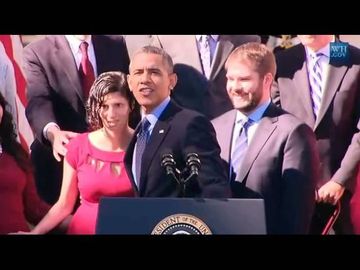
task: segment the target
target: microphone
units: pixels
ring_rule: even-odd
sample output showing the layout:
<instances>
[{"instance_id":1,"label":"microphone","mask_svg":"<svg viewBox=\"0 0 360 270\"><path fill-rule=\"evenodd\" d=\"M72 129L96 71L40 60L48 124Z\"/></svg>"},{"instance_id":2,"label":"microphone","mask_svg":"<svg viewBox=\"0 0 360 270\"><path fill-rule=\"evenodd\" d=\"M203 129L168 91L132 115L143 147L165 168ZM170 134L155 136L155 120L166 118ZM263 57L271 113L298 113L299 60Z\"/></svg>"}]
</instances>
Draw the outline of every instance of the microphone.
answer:
<instances>
[{"instance_id":1,"label":"microphone","mask_svg":"<svg viewBox=\"0 0 360 270\"><path fill-rule=\"evenodd\" d=\"M197 176L199 173L199 169L200 171L201 163L198 154L194 153L188 153L186 159L186 164L187 166L190 170L190 174L189 178L195 175Z\"/></svg>"},{"instance_id":2,"label":"microphone","mask_svg":"<svg viewBox=\"0 0 360 270\"><path fill-rule=\"evenodd\" d=\"M165 168L166 174L168 176L172 176L179 184L179 179L177 176L179 173L176 167L176 163L171 153L167 153L162 155L161 164L161 166Z\"/></svg>"}]
</instances>

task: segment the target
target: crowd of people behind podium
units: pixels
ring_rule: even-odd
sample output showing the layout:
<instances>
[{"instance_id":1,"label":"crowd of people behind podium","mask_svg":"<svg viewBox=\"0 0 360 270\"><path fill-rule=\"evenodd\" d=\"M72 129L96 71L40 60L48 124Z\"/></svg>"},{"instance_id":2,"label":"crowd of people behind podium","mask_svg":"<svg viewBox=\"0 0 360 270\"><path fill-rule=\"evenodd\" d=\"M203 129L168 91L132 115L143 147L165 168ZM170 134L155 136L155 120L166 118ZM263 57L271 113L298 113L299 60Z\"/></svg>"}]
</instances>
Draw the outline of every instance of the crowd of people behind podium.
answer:
<instances>
[{"instance_id":1,"label":"crowd of people behind podium","mask_svg":"<svg viewBox=\"0 0 360 270\"><path fill-rule=\"evenodd\" d=\"M360 49L350 44L347 48L349 58L333 63L330 54L330 42L340 42L338 35L281 35L277 36L233 35L50 35L25 45L23 52L23 70L27 84L26 116L35 136L29 152L19 144L13 68L5 52L0 45L0 198L3 206L0 210L0 234L95 234L99 201L103 196L122 197L257 198L264 199L267 234L319 234L313 220L319 205L341 205L340 214L330 232L336 234L360 234L360 187L356 185L360 180ZM164 153L170 151L180 171L186 171L188 153L196 153L202 163L197 177L187 184L185 190L180 190L177 182L169 178L161 164Z\"/></svg>"}]
</instances>

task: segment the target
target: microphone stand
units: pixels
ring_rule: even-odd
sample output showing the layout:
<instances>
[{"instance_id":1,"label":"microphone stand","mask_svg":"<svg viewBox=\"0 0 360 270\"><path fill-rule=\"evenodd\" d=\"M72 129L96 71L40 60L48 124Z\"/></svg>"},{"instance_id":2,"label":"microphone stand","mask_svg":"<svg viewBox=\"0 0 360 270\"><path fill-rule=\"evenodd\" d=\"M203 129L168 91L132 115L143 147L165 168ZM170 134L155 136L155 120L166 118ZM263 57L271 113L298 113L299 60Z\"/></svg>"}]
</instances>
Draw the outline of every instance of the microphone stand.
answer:
<instances>
[{"instance_id":1,"label":"microphone stand","mask_svg":"<svg viewBox=\"0 0 360 270\"><path fill-rule=\"evenodd\" d=\"M162 157L161 166L165 168L166 176L169 177L177 182L177 187L179 191L179 194L182 194L182 186L183 184L180 175L181 173L177 167L176 169L176 163L172 154L170 153L166 154L165 153Z\"/></svg>"},{"instance_id":2,"label":"microphone stand","mask_svg":"<svg viewBox=\"0 0 360 270\"><path fill-rule=\"evenodd\" d=\"M188 154L187 155L186 162L186 166L180 175L181 191L180 195L181 197L185 197L186 189L186 184L192 180L193 182L198 175L201 164L198 154L194 153L190 153ZM187 175L187 177L184 176Z\"/></svg>"},{"instance_id":3,"label":"microphone stand","mask_svg":"<svg viewBox=\"0 0 360 270\"><path fill-rule=\"evenodd\" d=\"M189 181L195 179L197 175L196 173L192 172L186 177L183 176L186 174L188 174L188 168L186 168L181 172L179 180L180 186L180 197L187 197L185 196L186 192L186 186Z\"/></svg>"},{"instance_id":4,"label":"microphone stand","mask_svg":"<svg viewBox=\"0 0 360 270\"><path fill-rule=\"evenodd\" d=\"M177 186L180 198L187 197L185 196L186 192L186 186L188 182L197 176L197 174L193 172L189 173L189 170L186 166L180 173L179 169L175 168L175 172L174 170L167 170L167 176L169 176L174 180L176 181L178 185Z\"/></svg>"},{"instance_id":5,"label":"microphone stand","mask_svg":"<svg viewBox=\"0 0 360 270\"><path fill-rule=\"evenodd\" d=\"M164 154L161 162L161 166L165 168L166 175L171 177L172 179L176 181L178 185L179 197L186 197L186 186L188 182L194 179L198 176L200 167L200 161L198 155L195 153L190 153L187 155L187 159L185 168L181 171L176 167L176 163L174 159L172 154Z\"/></svg>"}]
</instances>

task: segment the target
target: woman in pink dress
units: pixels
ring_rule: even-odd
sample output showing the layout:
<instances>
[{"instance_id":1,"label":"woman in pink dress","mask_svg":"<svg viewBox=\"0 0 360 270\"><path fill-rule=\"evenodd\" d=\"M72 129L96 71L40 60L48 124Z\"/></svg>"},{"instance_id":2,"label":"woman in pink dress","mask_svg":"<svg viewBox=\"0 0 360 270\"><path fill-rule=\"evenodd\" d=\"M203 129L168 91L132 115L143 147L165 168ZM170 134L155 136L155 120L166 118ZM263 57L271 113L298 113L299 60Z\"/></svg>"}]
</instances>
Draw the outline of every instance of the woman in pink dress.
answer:
<instances>
[{"instance_id":1,"label":"woman in pink dress","mask_svg":"<svg viewBox=\"0 0 360 270\"><path fill-rule=\"evenodd\" d=\"M95 230L99 199L103 196L130 197L134 196L132 186L124 167L123 160L126 149L134 132L128 125L129 116L134 106L134 100L127 84L126 75L120 72L107 72L100 75L91 87L89 98L86 106L89 124L93 131L79 135L68 143L64 162L62 188L59 199L42 220L30 233L35 234L43 234L48 232L68 217L72 213L78 197L80 195L80 206L76 211L69 225L68 234L94 234Z\"/></svg>"}]
</instances>

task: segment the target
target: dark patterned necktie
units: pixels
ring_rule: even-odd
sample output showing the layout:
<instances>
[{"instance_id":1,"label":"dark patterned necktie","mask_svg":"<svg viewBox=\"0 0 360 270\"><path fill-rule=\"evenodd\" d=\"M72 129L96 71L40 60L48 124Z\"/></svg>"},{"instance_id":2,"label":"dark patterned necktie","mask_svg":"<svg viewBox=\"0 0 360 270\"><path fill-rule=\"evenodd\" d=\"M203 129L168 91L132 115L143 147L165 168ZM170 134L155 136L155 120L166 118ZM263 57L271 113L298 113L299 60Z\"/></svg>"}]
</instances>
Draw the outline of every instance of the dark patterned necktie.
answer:
<instances>
[{"instance_id":1,"label":"dark patterned necktie","mask_svg":"<svg viewBox=\"0 0 360 270\"><path fill-rule=\"evenodd\" d=\"M136 147L136 165L135 163L136 173L135 180L139 188L140 184L141 172L142 158L149 136L149 129L150 123L145 117L141 123L141 127L139 132L137 136Z\"/></svg>"}]
</instances>

